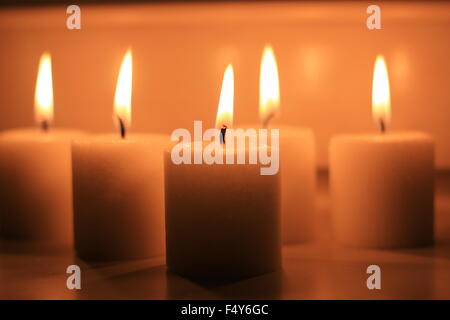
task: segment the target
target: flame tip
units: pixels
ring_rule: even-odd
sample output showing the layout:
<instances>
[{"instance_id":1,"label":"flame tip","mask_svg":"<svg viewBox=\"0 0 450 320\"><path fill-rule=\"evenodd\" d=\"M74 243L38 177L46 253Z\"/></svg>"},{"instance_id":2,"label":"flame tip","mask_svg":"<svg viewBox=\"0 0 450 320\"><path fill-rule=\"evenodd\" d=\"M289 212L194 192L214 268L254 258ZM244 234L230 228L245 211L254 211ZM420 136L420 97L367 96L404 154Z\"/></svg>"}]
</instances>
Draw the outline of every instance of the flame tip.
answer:
<instances>
[{"instance_id":1,"label":"flame tip","mask_svg":"<svg viewBox=\"0 0 450 320\"><path fill-rule=\"evenodd\" d=\"M271 44L270 43L266 43L264 47L263 52L265 52L269 51L273 52L273 49Z\"/></svg>"}]
</instances>

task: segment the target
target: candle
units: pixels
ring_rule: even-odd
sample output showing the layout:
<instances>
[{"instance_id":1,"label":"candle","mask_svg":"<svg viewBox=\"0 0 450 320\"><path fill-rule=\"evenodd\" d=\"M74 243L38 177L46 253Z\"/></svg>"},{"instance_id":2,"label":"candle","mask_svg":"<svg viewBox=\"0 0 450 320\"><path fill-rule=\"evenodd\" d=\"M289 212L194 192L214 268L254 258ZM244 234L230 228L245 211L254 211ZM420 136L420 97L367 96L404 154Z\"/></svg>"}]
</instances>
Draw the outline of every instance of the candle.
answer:
<instances>
[{"instance_id":1,"label":"candle","mask_svg":"<svg viewBox=\"0 0 450 320\"><path fill-rule=\"evenodd\" d=\"M35 244L67 247L71 245L73 236L72 213L72 199L70 145L70 140L82 133L72 130L57 130L49 127L53 119L53 99L51 57L49 53L45 53L41 56L35 92L35 118L41 129L24 128L6 131L0 135L0 236L5 239L31 241Z\"/></svg>"},{"instance_id":2,"label":"candle","mask_svg":"<svg viewBox=\"0 0 450 320\"><path fill-rule=\"evenodd\" d=\"M372 110L375 122L380 126L381 134L351 135L336 136L332 139L330 147L330 168L334 232L338 242L350 246L382 248L409 247L428 245L433 242L434 154L434 141L429 135L419 132L386 132L390 119L390 97L388 76L384 58L378 55L375 65L372 96Z\"/></svg>"},{"instance_id":3,"label":"candle","mask_svg":"<svg viewBox=\"0 0 450 320\"><path fill-rule=\"evenodd\" d=\"M315 149L314 135L311 129L294 126L278 125L271 126L280 130L280 137L281 197L282 239L284 244L294 244L313 239L314 229L315 197L316 176ZM268 45L264 48L261 62L260 75L259 114L262 127L267 128L272 120L278 116L280 105L279 77L277 64L272 47ZM258 127L258 125L247 125L244 127Z\"/></svg>"},{"instance_id":4,"label":"candle","mask_svg":"<svg viewBox=\"0 0 450 320\"><path fill-rule=\"evenodd\" d=\"M167 136L151 134L129 135L127 131L131 123L132 63L132 53L128 50L123 60L117 83L114 108L114 115L119 128L120 136L102 135L73 141L72 148L74 203L75 250L80 257L89 260L118 260L142 258L164 254L163 150L169 140Z\"/></svg>"},{"instance_id":5,"label":"candle","mask_svg":"<svg viewBox=\"0 0 450 320\"><path fill-rule=\"evenodd\" d=\"M168 269L182 275L197 278L230 279L253 276L277 270L281 265L281 246L279 224L279 175L261 175L259 164L225 164L213 163L175 164L171 158L171 150L165 152L166 239L166 258ZM250 146L231 148L226 136L227 130L232 126L234 85L233 72L231 65L226 68L222 86L216 126L220 131L220 140L225 143L223 156L230 155L237 157L244 155L248 157L257 148L271 148L262 146ZM189 154L194 160L202 157L202 151L194 141L194 147L188 146Z\"/></svg>"}]
</instances>

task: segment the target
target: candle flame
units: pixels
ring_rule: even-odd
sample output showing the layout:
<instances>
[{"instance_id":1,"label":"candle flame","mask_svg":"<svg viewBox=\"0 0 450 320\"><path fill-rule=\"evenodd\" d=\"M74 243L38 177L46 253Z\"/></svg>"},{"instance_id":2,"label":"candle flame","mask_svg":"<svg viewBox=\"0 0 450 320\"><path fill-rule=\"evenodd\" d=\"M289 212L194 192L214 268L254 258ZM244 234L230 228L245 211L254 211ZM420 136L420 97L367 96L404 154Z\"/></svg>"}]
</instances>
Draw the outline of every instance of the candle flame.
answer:
<instances>
[{"instance_id":1,"label":"candle flame","mask_svg":"<svg viewBox=\"0 0 450 320\"><path fill-rule=\"evenodd\" d=\"M125 129L122 127L127 127L131 125L131 116L132 84L132 53L130 48L124 56L119 73L117 81L114 103L114 112L115 118L121 122L121 129Z\"/></svg>"},{"instance_id":2,"label":"candle flame","mask_svg":"<svg viewBox=\"0 0 450 320\"><path fill-rule=\"evenodd\" d=\"M390 105L390 91L388 74L386 64L383 55L378 55L375 62L373 78L372 97L372 113L375 123L381 127L381 131L384 132L386 127L389 123L391 114Z\"/></svg>"},{"instance_id":3,"label":"candle flame","mask_svg":"<svg viewBox=\"0 0 450 320\"><path fill-rule=\"evenodd\" d=\"M39 69L36 83L35 94L35 121L40 124L48 125L53 119L53 96L52 73L52 69L51 56L48 52L44 52L40 59Z\"/></svg>"},{"instance_id":4,"label":"candle flame","mask_svg":"<svg viewBox=\"0 0 450 320\"><path fill-rule=\"evenodd\" d=\"M275 56L271 46L270 45L266 45L263 52L260 71L260 84L259 107L259 115L264 127L266 127L271 118L275 117L279 109L280 100L278 68Z\"/></svg>"},{"instance_id":5,"label":"candle flame","mask_svg":"<svg viewBox=\"0 0 450 320\"><path fill-rule=\"evenodd\" d=\"M234 79L233 68L231 64L229 64L226 69L224 74L221 91L219 103L216 120L216 128L228 128L232 127L233 121L233 116L234 94Z\"/></svg>"}]
</instances>

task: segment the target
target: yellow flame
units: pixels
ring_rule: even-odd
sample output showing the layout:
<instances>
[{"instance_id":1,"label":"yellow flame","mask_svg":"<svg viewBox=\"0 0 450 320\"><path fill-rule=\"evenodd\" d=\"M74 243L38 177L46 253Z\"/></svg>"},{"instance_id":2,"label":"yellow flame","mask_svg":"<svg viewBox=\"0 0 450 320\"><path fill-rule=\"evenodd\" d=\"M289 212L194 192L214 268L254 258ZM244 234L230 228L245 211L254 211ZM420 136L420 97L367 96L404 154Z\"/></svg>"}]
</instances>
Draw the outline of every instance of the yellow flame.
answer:
<instances>
[{"instance_id":1,"label":"yellow flame","mask_svg":"<svg viewBox=\"0 0 450 320\"><path fill-rule=\"evenodd\" d=\"M131 116L132 84L132 53L130 48L126 53L123 59L118 77L115 94L114 105L114 116L122 121L126 127L131 126Z\"/></svg>"},{"instance_id":2,"label":"yellow flame","mask_svg":"<svg viewBox=\"0 0 450 320\"><path fill-rule=\"evenodd\" d=\"M219 103L216 120L216 128L220 128L225 127L229 128L232 127L233 121L233 116L234 94L234 79L233 68L231 64L229 64L226 69L224 74L221 91Z\"/></svg>"},{"instance_id":3,"label":"yellow flame","mask_svg":"<svg viewBox=\"0 0 450 320\"><path fill-rule=\"evenodd\" d=\"M383 55L378 55L375 62L373 78L372 97L372 112L373 118L376 124L382 126L383 131L390 121L391 112L390 107L390 90L388 74L386 64Z\"/></svg>"},{"instance_id":4,"label":"yellow flame","mask_svg":"<svg viewBox=\"0 0 450 320\"><path fill-rule=\"evenodd\" d=\"M39 69L36 83L35 94L35 119L37 123L45 122L50 123L53 119L53 96L52 73L52 69L51 56L48 52L44 52L40 59Z\"/></svg>"},{"instance_id":5,"label":"yellow flame","mask_svg":"<svg viewBox=\"0 0 450 320\"><path fill-rule=\"evenodd\" d=\"M271 46L270 45L266 45L263 52L260 71L260 84L259 107L259 115L264 127L267 125L270 119L276 116L279 109L280 100L279 85L279 80L277 64L275 56Z\"/></svg>"}]
</instances>

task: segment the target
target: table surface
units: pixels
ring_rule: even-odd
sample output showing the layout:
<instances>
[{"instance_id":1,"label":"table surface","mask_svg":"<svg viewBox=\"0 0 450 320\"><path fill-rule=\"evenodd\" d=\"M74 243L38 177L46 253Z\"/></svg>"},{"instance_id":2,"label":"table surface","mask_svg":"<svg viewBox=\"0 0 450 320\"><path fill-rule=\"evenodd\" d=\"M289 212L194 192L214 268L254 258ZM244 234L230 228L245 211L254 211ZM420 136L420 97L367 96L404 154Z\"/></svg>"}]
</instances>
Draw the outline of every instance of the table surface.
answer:
<instances>
[{"instance_id":1,"label":"table surface","mask_svg":"<svg viewBox=\"0 0 450 320\"><path fill-rule=\"evenodd\" d=\"M0 257L0 299L424 299L450 299L450 172L439 172L436 176L436 245L428 248L392 250L374 250L343 248L333 244L330 230L328 185L326 172L320 172L317 196L316 232L315 239L309 243L283 247L283 270L279 272L234 282L222 283L206 283L190 280L171 273L166 270L164 257L115 263L102 263L90 264L75 257L74 253L70 251L38 253L28 245L3 242ZM82 285L81 290L68 290L66 286L66 267L72 264L80 265ZM366 268L373 264L379 265L381 269L381 290L368 290L366 286L367 275Z\"/></svg>"}]
</instances>

